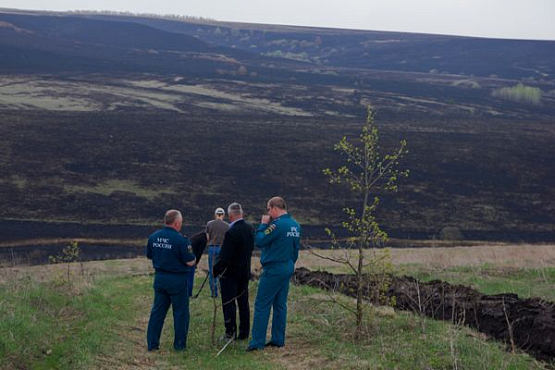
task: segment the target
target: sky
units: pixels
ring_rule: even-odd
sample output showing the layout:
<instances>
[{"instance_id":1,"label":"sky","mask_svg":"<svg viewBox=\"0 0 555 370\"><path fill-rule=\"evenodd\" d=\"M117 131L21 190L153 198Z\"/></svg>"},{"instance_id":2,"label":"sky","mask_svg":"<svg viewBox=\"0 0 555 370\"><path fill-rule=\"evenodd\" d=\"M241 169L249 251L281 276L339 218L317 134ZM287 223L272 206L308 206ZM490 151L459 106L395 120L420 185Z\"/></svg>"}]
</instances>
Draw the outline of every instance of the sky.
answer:
<instances>
[{"instance_id":1,"label":"sky","mask_svg":"<svg viewBox=\"0 0 555 370\"><path fill-rule=\"evenodd\" d=\"M101 10L128 11L136 13L170 14L202 17L225 21L358 29L368 30L413 32L514 39L555 40L555 0L271 0L124 0L0 0L0 8L65 11L70 10Z\"/></svg>"}]
</instances>

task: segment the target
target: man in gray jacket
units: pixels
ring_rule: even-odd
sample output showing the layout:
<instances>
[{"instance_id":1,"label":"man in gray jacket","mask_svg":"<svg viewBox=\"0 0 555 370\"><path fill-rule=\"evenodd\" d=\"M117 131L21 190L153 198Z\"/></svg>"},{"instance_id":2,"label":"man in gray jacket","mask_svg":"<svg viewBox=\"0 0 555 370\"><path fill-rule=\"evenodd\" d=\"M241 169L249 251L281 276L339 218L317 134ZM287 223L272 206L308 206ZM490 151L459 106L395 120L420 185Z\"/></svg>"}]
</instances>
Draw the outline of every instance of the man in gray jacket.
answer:
<instances>
[{"instance_id":1,"label":"man in gray jacket","mask_svg":"<svg viewBox=\"0 0 555 370\"><path fill-rule=\"evenodd\" d=\"M223 243L225 234L229 228L229 224L223 220L226 212L221 208L216 208L214 215L214 220L209 221L206 226L207 242L209 249L209 280L211 292L211 297L218 297L218 282L214 275L213 270L214 265L217 261L220 252L221 246Z\"/></svg>"}]
</instances>

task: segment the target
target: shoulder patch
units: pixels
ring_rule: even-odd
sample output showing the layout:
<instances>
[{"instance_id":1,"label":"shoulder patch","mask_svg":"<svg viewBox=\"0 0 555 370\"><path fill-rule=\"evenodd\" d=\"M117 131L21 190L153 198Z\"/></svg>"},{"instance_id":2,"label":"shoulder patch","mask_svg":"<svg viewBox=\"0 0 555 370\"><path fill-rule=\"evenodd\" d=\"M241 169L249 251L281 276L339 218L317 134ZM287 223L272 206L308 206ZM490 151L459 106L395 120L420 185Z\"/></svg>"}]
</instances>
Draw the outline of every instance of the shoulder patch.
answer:
<instances>
[{"instance_id":1,"label":"shoulder patch","mask_svg":"<svg viewBox=\"0 0 555 370\"><path fill-rule=\"evenodd\" d=\"M189 253L193 253L193 248L191 244L190 243L187 247L187 249Z\"/></svg>"},{"instance_id":2,"label":"shoulder patch","mask_svg":"<svg viewBox=\"0 0 555 370\"><path fill-rule=\"evenodd\" d=\"M274 224L272 224L263 232L267 235L271 233L276 229L276 225Z\"/></svg>"}]
</instances>

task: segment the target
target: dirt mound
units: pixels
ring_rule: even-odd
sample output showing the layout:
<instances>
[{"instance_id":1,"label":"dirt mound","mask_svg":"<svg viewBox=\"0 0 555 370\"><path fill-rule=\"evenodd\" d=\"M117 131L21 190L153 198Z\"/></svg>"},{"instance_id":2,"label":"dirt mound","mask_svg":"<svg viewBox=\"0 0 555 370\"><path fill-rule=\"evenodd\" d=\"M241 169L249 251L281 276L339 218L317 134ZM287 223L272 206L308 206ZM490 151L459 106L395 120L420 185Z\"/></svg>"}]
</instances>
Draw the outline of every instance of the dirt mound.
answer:
<instances>
[{"instance_id":1,"label":"dirt mound","mask_svg":"<svg viewBox=\"0 0 555 370\"><path fill-rule=\"evenodd\" d=\"M514 294L484 295L474 289L461 285L452 285L442 281L420 282L413 277L391 277L389 288L385 295L396 298L396 308L421 313L433 318L467 325L506 343L510 347L512 342L519 348L542 360L555 360L555 304L538 298L520 299ZM298 268L295 272L296 283L339 292L351 296L356 296L355 278L353 275L335 274L324 272L314 272L304 268ZM368 282L364 292L365 297L372 297L372 282Z\"/></svg>"}]
</instances>

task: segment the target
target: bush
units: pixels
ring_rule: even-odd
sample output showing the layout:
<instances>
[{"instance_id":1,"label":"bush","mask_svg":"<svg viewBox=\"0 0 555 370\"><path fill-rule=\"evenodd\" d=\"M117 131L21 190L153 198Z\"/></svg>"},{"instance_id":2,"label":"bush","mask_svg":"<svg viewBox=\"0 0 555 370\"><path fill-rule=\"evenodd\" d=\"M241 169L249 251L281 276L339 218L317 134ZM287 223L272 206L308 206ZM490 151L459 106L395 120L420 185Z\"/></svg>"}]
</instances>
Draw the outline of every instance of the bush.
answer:
<instances>
[{"instance_id":1,"label":"bush","mask_svg":"<svg viewBox=\"0 0 555 370\"><path fill-rule=\"evenodd\" d=\"M463 235L457 227L447 226L442 229L440 233L440 239L445 240L460 240L464 239Z\"/></svg>"},{"instance_id":2,"label":"bush","mask_svg":"<svg viewBox=\"0 0 555 370\"><path fill-rule=\"evenodd\" d=\"M520 103L530 104L537 105L541 104L542 93L541 89L533 87L526 86L520 83L512 87L505 87L497 89L492 92L492 96L498 98Z\"/></svg>"}]
</instances>

